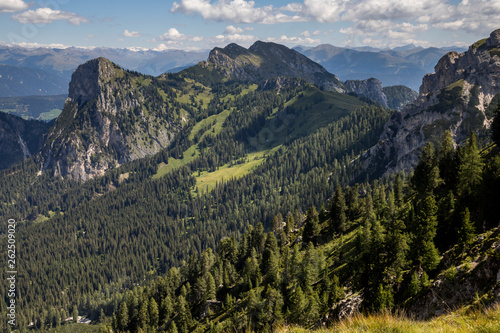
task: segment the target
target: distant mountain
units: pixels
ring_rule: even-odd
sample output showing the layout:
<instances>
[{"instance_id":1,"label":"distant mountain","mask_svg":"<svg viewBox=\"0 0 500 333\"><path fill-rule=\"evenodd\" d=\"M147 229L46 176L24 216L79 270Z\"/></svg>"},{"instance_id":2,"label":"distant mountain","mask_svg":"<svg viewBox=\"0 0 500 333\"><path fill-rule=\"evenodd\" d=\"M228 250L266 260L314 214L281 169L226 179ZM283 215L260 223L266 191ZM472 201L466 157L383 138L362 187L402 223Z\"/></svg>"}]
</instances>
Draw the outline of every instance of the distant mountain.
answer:
<instances>
[{"instance_id":1,"label":"distant mountain","mask_svg":"<svg viewBox=\"0 0 500 333\"><path fill-rule=\"evenodd\" d=\"M342 48L326 44L309 49L305 49L301 52L311 59L324 66L329 72L334 73L342 80L353 80L357 79L362 80L370 78L376 78L383 82L383 86L400 85L405 85L417 91L420 85L422 77L426 74L434 71L433 66L449 49L430 48L426 49L410 46L389 50L378 50L363 48L354 49Z\"/></svg>"},{"instance_id":2,"label":"distant mountain","mask_svg":"<svg viewBox=\"0 0 500 333\"><path fill-rule=\"evenodd\" d=\"M50 95L63 94L67 93L67 83L65 79L54 73L45 71L40 69L35 69L24 67L19 67L8 65L0 64L0 97L12 97L34 95Z\"/></svg>"},{"instance_id":3,"label":"distant mountain","mask_svg":"<svg viewBox=\"0 0 500 333\"><path fill-rule=\"evenodd\" d=\"M0 64L10 65L6 67L0 66L0 97L9 96L44 95L67 94L67 86L75 69L81 64L89 60L101 57L109 59L124 68L155 76L183 67L193 65L207 57L209 51L202 51L196 52L176 50L161 51L120 49L112 48L94 48L90 49L73 47L64 49L46 48L29 48L0 46ZM8 74L16 77L15 85L11 82L4 81ZM19 82L23 82L19 88Z\"/></svg>"},{"instance_id":4,"label":"distant mountain","mask_svg":"<svg viewBox=\"0 0 500 333\"><path fill-rule=\"evenodd\" d=\"M44 122L32 120L25 120L19 117L0 112L0 169L5 169L15 164L20 162L38 152L43 141L43 136L48 130L51 124Z\"/></svg>"},{"instance_id":5,"label":"distant mountain","mask_svg":"<svg viewBox=\"0 0 500 333\"><path fill-rule=\"evenodd\" d=\"M456 144L460 144L464 142L473 130L482 139L488 139L490 134L488 128L495 111L500 103L500 34L500 30L493 31L489 38L473 43L465 53L450 52L441 58L435 67L435 73L429 74L424 77L416 102L406 108L400 113L394 114L388 122L378 144L370 150L367 156L366 165L368 169L386 172L398 172L402 170L411 170L417 163L421 148L428 142L432 142L437 147L440 143L444 132L449 129Z\"/></svg>"}]
</instances>

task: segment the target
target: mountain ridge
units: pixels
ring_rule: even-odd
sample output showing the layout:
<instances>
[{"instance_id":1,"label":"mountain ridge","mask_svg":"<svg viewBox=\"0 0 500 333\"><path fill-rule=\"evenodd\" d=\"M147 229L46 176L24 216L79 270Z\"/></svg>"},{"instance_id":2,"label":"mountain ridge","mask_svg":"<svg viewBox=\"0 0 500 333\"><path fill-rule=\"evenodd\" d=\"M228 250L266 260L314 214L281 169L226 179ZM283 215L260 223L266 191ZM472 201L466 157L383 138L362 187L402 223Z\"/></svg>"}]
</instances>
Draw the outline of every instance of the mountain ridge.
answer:
<instances>
[{"instance_id":1,"label":"mountain ridge","mask_svg":"<svg viewBox=\"0 0 500 333\"><path fill-rule=\"evenodd\" d=\"M496 30L491 33L490 37L477 42L469 47L465 53L450 52L441 58L435 67L435 72L427 75L423 78L418 97L414 103L406 107L402 112L394 114L388 122L378 144L367 153L365 165L370 170L384 170L384 173L407 171L416 165L421 148L429 141L436 146L440 143L441 137L445 130L449 129L456 144L462 144L473 131L486 137L494 113L500 102L500 58L496 51L500 46L500 30Z\"/></svg>"}]
</instances>

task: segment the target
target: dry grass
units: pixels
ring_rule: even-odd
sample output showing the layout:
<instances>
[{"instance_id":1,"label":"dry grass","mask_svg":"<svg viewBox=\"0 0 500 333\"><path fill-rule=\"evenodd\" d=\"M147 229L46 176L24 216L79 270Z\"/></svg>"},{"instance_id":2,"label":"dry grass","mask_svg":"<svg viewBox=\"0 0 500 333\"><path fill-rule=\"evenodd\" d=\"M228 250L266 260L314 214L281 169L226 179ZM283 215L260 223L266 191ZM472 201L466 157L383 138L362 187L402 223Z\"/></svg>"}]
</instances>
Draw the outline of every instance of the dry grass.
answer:
<instances>
[{"instance_id":1,"label":"dry grass","mask_svg":"<svg viewBox=\"0 0 500 333\"><path fill-rule=\"evenodd\" d=\"M315 330L315 332L322 333L366 332L373 333L442 333L462 333L469 332L496 333L500 332L500 303L494 306L485 310L462 310L435 318L427 321L419 321L411 319L403 315L396 315L388 313L384 313L372 315L357 315L334 325L328 328ZM312 331L303 328L286 326L278 329L277 332L282 333L299 333Z\"/></svg>"}]
</instances>

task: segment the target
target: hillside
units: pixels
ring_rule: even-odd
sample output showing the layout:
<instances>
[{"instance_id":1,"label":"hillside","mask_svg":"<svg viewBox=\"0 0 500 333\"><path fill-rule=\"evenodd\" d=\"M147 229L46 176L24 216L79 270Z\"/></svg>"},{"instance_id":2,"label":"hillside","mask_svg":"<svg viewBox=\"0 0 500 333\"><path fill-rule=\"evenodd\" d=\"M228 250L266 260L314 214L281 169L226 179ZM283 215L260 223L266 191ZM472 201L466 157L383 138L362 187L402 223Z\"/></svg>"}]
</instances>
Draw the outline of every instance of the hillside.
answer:
<instances>
[{"instance_id":1,"label":"hillside","mask_svg":"<svg viewBox=\"0 0 500 333\"><path fill-rule=\"evenodd\" d=\"M215 248L222 238L232 235L238 238L247 226L262 222L268 228L274 215L281 211L292 211L326 200L338 182L348 183L357 178L362 168L355 158L375 143L389 115L387 111L349 95L321 90L303 80L281 77L246 83L219 80L218 73L202 84L187 76L189 72L165 75L155 78L124 70L104 59L98 59L83 65L75 72L65 108L49 132L41 154L0 174L0 201L2 216L13 216L20 222L17 231L24 269L30 280L19 278L19 291L26 296L19 305L29 310L29 321L35 322L48 314L43 309L62 308L69 312L72 304L83 305L84 299L95 296L99 288L127 288L129 284L161 274L207 248ZM171 142L144 157L133 158L134 148L142 152L156 142L133 140L139 134L154 135L156 126L169 129L170 124ZM41 172L41 158L45 161L46 171ZM135 125L136 130L125 132ZM130 160L121 162L128 155Z\"/></svg>"},{"instance_id":2,"label":"hillside","mask_svg":"<svg viewBox=\"0 0 500 333\"><path fill-rule=\"evenodd\" d=\"M85 315L101 325L88 330L138 331L269 331L280 325L299 325L305 329L328 325L359 310L368 313L401 309L421 318L434 317L448 309L437 301L422 314L422 302L435 294L462 308L497 302L498 197L496 193L500 182L500 155L494 143L482 148L490 134L487 129L463 138L458 146L454 143L457 133L436 129L437 143L415 151L414 173L387 174L385 178L374 177L387 171L386 164L372 164L367 175L366 158L390 140L380 141L388 130L404 132L413 122L393 123L420 102L395 113L366 98L339 92L347 86L319 65L292 50L276 44L258 42L248 49L235 45L213 50L208 60L180 72L153 77L126 70L101 57L81 65L73 74L65 107L45 137L40 153L0 172L0 214L4 219L15 218L17 257L23 268L17 282L20 328L70 330L81 326L60 323L73 314ZM447 95L444 68L425 79L419 98L428 97L432 108L445 100L454 106L464 102L455 94ZM383 90L379 80L350 82L359 91ZM478 52L494 53L489 64L496 62L493 37L475 46ZM395 87L390 100L406 99L407 89ZM484 79L484 73L477 71L462 79ZM464 297L453 297L449 291L466 288ZM0 297L7 295L6 284L0 286ZM453 68L460 76L462 60ZM0 315L6 315L6 307L0 307Z\"/></svg>"}]
</instances>

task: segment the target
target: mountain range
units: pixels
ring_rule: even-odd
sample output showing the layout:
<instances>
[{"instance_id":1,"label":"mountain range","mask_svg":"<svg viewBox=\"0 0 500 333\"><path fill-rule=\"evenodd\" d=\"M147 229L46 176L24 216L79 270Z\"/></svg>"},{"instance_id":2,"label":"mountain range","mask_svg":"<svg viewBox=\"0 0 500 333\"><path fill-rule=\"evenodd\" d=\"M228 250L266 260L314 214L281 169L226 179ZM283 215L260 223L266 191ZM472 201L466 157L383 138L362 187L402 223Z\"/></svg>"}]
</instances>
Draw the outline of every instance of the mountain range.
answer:
<instances>
[{"instance_id":1,"label":"mountain range","mask_svg":"<svg viewBox=\"0 0 500 333\"><path fill-rule=\"evenodd\" d=\"M419 318L428 318L459 307L498 302L498 187L500 180L498 148L490 141L490 127L499 104L498 89L500 34L499 29L461 53L449 52L438 61L434 73L425 76L415 102L402 106L415 97L407 87L384 87L378 79L344 81L301 53L275 43L257 42L248 48L234 44L211 50L206 60L178 72L152 76L128 70L101 56L83 63L73 71L64 108L53 122L28 121L5 113L0 119L4 161L16 160L0 172L0 215L16 219L16 242L23 271L17 282L20 329L56 329L68 315L86 314L105 331L219 331L269 330L277 325L294 324L307 328L319 327L358 311L372 312L400 308ZM461 297L450 296L452 290L462 290ZM2 284L0 294L5 298L8 289Z\"/></svg>"},{"instance_id":2,"label":"mountain range","mask_svg":"<svg viewBox=\"0 0 500 333\"><path fill-rule=\"evenodd\" d=\"M422 77L426 74L433 72L433 67L442 56L451 51L461 52L465 50L459 47L453 48L423 48L410 45L405 47L386 50L374 49L357 49L336 47L328 44L324 44L311 48L300 48L299 51L313 60L325 67L329 72L334 73L342 80L362 80L372 78L376 78L383 82L383 86L403 85L407 86L414 90L418 90L422 82Z\"/></svg>"},{"instance_id":3,"label":"mountain range","mask_svg":"<svg viewBox=\"0 0 500 333\"><path fill-rule=\"evenodd\" d=\"M156 76L168 72L176 72L186 68L206 59L210 51L193 51L171 50L164 51L100 48L27 48L15 46L0 46L0 64L9 66L0 67L2 77L16 77L15 83L8 81L10 87L0 85L0 97L14 97L30 95L65 94L73 71L81 64L89 60L100 57L106 58L126 69L137 71L144 74ZM324 44L313 48L297 47L295 49L326 68L328 72L336 74L341 80L360 80L376 78L383 82L383 86L404 85L418 91L422 76L433 71L433 66L442 55L451 50L450 48L422 48L411 46L389 50L382 50L371 48L342 48ZM50 85L43 83L44 78L50 78ZM459 48L452 48L456 51L463 51Z\"/></svg>"}]
</instances>

